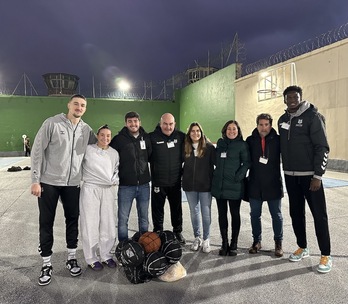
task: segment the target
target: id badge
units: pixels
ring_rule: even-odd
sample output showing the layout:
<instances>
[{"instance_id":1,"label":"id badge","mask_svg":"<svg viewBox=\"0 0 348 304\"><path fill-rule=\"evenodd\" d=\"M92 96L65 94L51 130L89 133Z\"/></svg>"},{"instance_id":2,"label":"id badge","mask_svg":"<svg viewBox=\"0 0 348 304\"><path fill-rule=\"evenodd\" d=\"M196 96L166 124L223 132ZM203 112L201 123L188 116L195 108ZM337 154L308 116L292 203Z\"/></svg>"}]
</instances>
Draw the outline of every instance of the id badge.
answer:
<instances>
[{"instance_id":1,"label":"id badge","mask_svg":"<svg viewBox=\"0 0 348 304\"><path fill-rule=\"evenodd\" d=\"M259 162L263 164L267 164L268 162L268 158L262 157L262 155L259 159Z\"/></svg>"},{"instance_id":2,"label":"id badge","mask_svg":"<svg viewBox=\"0 0 348 304\"><path fill-rule=\"evenodd\" d=\"M221 152L220 158L221 157L222 158L226 158L227 157L227 153L225 152Z\"/></svg>"},{"instance_id":3,"label":"id badge","mask_svg":"<svg viewBox=\"0 0 348 304\"><path fill-rule=\"evenodd\" d=\"M146 145L144 140L141 140L140 142L140 146L141 150L145 150L146 149Z\"/></svg>"},{"instance_id":4,"label":"id badge","mask_svg":"<svg viewBox=\"0 0 348 304\"><path fill-rule=\"evenodd\" d=\"M281 128L288 130L289 130L290 126L288 123L283 122L281 125Z\"/></svg>"},{"instance_id":5,"label":"id badge","mask_svg":"<svg viewBox=\"0 0 348 304\"><path fill-rule=\"evenodd\" d=\"M175 146L174 142L172 140L171 142L167 142L167 147L170 148L174 148Z\"/></svg>"}]
</instances>

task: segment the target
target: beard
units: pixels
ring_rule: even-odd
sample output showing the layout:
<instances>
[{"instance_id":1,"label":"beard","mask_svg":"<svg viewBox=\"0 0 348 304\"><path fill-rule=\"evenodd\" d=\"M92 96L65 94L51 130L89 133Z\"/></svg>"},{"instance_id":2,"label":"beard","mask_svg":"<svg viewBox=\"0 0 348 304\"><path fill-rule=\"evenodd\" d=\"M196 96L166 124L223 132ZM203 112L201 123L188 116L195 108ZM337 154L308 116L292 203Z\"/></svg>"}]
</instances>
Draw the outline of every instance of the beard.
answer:
<instances>
[{"instance_id":1,"label":"beard","mask_svg":"<svg viewBox=\"0 0 348 304\"><path fill-rule=\"evenodd\" d=\"M73 115L75 118L79 118L83 115L80 113L73 113Z\"/></svg>"}]
</instances>

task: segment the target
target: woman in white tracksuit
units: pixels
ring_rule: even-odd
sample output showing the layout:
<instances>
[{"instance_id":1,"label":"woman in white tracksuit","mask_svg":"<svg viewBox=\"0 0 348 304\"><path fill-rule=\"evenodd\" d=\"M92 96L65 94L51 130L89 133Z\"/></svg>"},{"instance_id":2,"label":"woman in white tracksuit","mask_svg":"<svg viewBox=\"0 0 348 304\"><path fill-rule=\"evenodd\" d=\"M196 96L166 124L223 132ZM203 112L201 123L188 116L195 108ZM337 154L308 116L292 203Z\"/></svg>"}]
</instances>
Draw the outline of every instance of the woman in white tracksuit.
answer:
<instances>
[{"instance_id":1,"label":"woman in white tracksuit","mask_svg":"<svg viewBox=\"0 0 348 304\"><path fill-rule=\"evenodd\" d=\"M117 189L115 189L118 184L118 175L119 157L118 152L109 146L111 139L111 131L106 124L98 129L97 136L98 141L97 144L88 145L82 165L82 180L83 182L80 195L80 220L83 250L86 262L91 269L96 270L103 270L103 264L111 268L116 267L116 263L112 258L111 250L115 242L116 233L115 228L115 217L114 212ZM96 253L99 247L99 259Z\"/></svg>"}]
</instances>

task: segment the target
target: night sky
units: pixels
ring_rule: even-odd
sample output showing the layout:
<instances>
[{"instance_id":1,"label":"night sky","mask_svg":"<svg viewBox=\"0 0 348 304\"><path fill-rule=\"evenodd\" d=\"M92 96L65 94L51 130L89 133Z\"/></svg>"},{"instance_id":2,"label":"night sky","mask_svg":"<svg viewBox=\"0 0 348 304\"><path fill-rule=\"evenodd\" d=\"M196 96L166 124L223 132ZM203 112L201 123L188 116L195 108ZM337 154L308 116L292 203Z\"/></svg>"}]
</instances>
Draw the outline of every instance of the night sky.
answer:
<instances>
[{"instance_id":1,"label":"night sky","mask_svg":"<svg viewBox=\"0 0 348 304\"><path fill-rule=\"evenodd\" d=\"M243 63L250 63L269 56L293 45L320 35L348 23L348 0L294 0L290 1L272 0L246 0L242 1L224 0L73 0L52 1L48 0L2 0L0 4L0 87L14 89L24 73L28 76L34 86L39 90L44 86L42 75L51 72L68 73L78 75L82 86L90 86L93 78L97 82L106 83L117 77L123 77L131 81L162 81L193 66L209 53L213 56L219 53L221 46L232 42L236 32L244 48Z\"/></svg>"}]
</instances>

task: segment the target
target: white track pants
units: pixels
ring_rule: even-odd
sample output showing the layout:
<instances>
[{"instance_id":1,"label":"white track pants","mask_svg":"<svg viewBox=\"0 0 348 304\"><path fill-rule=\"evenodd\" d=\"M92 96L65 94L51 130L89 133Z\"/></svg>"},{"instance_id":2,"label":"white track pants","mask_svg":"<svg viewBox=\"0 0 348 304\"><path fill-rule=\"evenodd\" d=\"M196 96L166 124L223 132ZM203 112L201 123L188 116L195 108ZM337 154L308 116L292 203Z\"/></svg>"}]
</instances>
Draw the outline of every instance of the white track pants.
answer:
<instances>
[{"instance_id":1,"label":"white track pants","mask_svg":"<svg viewBox=\"0 0 348 304\"><path fill-rule=\"evenodd\" d=\"M116 191L115 187L102 187L95 185L87 184L89 185L83 184L80 195L80 224L84 256L87 264L90 264L99 260L97 256L97 249L99 248L100 261L104 261L109 259L113 256L110 252L115 242L116 233L115 224L115 207Z\"/></svg>"}]
</instances>

